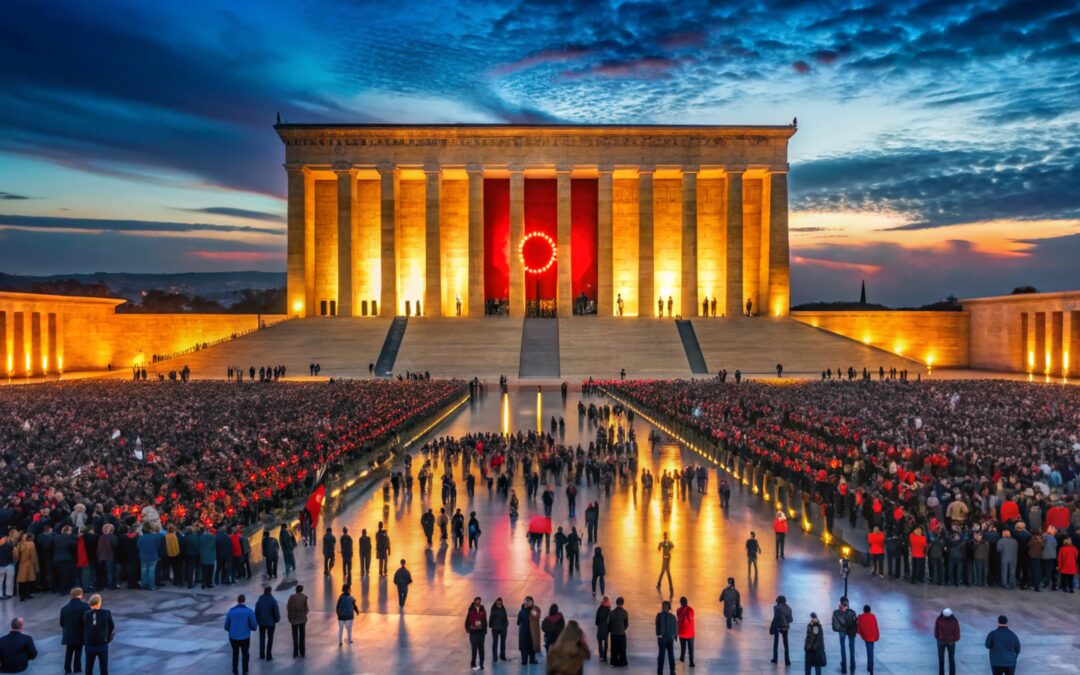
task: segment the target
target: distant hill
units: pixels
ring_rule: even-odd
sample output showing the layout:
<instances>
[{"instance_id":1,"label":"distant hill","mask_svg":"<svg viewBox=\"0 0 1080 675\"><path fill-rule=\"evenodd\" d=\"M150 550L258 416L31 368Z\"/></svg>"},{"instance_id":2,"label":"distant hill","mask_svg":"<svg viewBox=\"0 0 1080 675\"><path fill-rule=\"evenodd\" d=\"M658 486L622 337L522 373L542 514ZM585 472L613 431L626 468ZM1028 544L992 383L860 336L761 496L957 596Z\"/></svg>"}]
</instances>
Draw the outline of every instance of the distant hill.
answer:
<instances>
[{"instance_id":1,"label":"distant hill","mask_svg":"<svg viewBox=\"0 0 1080 675\"><path fill-rule=\"evenodd\" d=\"M155 291L172 295L180 295L212 301L224 307L230 307L249 297L244 291L268 291L274 289L285 289L287 276L283 273L251 271L231 272L202 272L167 274L114 273L66 274L43 276L25 276L0 273L0 289L9 291L66 293L123 298L134 304L139 304L148 292ZM70 280L77 283L63 283Z\"/></svg>"}]
</instances>

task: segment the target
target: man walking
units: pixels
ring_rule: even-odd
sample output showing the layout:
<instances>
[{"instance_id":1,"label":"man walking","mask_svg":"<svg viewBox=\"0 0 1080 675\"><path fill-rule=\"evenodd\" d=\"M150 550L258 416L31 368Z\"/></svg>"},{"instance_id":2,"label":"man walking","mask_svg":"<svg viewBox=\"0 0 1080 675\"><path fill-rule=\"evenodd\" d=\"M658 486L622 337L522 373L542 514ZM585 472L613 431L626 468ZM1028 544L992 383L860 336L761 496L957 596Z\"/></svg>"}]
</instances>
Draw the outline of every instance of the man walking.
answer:
<instances>
[{"instance_id":1,"label":"man walking","mask_svg":"<svg viewBox=\"0 0 1080 675\"><path fill-rule=\"evenodd\" d=\"M626 667L628 664L626 651L627 647L627 638L626 633L629 624L628 613L624 607L624 598L620 596L616 600L616 608L609 613L608 623L611 645L611 653L610 666L615 667Z\"/></svg>"},{"instance_id":2,"label":"man walking","mask_svg":"<svg viewBox=\"0 0 1080 675\"><path fill-rule=\"evenodd\" d=\"M658 550L662 553L662 566L656 587L660 591L662 581L666 573L669 585L669 594L673 594L673 582L671 577L670 568L671 552L675 546L668 538L668 533L663 531L663 538L658 546Z\"/></svg>"},{"instance_id":3,"label":"man walking","mask_svg":"<svg viewBox=\"0 0 1080 675\"><path fill-rule=\"evenodd\" d=\"M352 629L354 616L359 615L359 609L355 600L350 593L350 588L347 584L342 587L342 591L336 603L335 610L339 626L339 647L343 645L342 639L347 632L348 643L352 643Z\"/></svg>"},{"instance_id":4,"label":"man walking","mask_svg":"<svg viewBox=\"0 0 1080 675\"><path fill-rule=\"evenodd\" d=\"M989 633L985 641L985 646L989 651L990 663L993 675L1013 675L1016 668L1018 657L1021 651L1020 641L1014 632L1009 629L1006 615L1001 615L998 619L998 625L997 629Z\"/></svg>"},{"instance_id":5,"label":"man walking","mask_svg":"<svg viewBox=\"0 0 1080 675\"><path fill-rule=\"evenodd\" d=\"M362 529L358 543L360 567L360 573L362 577L366 577L370 575L370 569L372 557L372 542L371 538L367 533L366 529Z\"/></svg>"},{"instance_id":6,"label":"man walking","mask_svg":"<svg viewBox=\"0 0 1080 675\"><path fill-rule=\"evenodd\" d=\"M375 539L376 557L378 560L379 576L387 576L388 572L388 558L390 554L390 539L388 533L383 527L383 523L379 521Z\"/></svg>"},{"instance_id":7,"label":"man walking","mask_svg":"<svg viewBox=\"0 0 1080 675\"><path fill-rule=\"evenodd\" d=\"M960 626L951 609L946 607L935 621L934 636L937 643L937 649L939 668L939 675L944 675L945 669L945 653L948 652L949 671L950 675L956 675L955 650L956 644L960 638Z\"/></svg>"},{"instance_id":8,"label":"man walking","mask_svg":"<svg viewBox=\"0 0 1080 675\"><path fill-rule=\"evenodd\" d=\"M435 518L432 510L430 507L421 517L420 521L426 540L428 548L432 546L432 544L435 522Z\"/></svg>"},{"instance_id":9,"label":"man walking","mask_svg":"<svg viewBox=\"0 0 1080 675\"><path fill-rule=\"evenodd\" d=\"M85 615L90 609L89 605L83 600L83 589L76 587L71 590L69 603L62 608L60 614L60 625L62 629L62 642L65 646L64 673L81 672L81 660L84 642L84 629L83 620Z\"/></svg>"},{"instance_id":10,"label":"man walking","mask_svg":"<svg viewBox=\"0 0 1080 675\"><path fill-rule=\"evenodd\" d=\"M291 627L293 651L293 659L306 656L305 642L306 624L309 610L307 597L304 593L304 585L297 585L293 595L288 598L286 610L287 617Z\"/></svg>"},{"instance_id":11,"label":"man walking","mask_svg":"<svg viewBox=\"0 0 1080 675\"><path fill-rule=\"evenodd\" d=\"M749 575L752 566L754 577L758 575L757 557L762 551L759 543L756 537L756 533L752 531L745 545L747 558L747 570Z\"/></svg>"},{"instance_id":12,"label":"man walking","mask_svg":"<svg viewBox=\"0 0 1080 675\"><path fill-rule=\"evenodd\" d=\"M259 658L266 661L273 660L272 649L276 624L280 622L280 611L278 603L272 592L272 586L266 586L263 593L258 600L255 607L255 612L259 635Z\"/></svg>"},{"instance_id":13,"label":"man walking","mask_svg":"<svg viewBox=\"0 0 1080 675\"><path fill-rule=\"evenodd\" d=\"M343 565L343 575L346 580L351 578L352 567L354 552L352 537L348 533L348 527L343 527L341 536L339 541L341 554Z\"/></svg>"},{"instance_id":14,"label":"man walking","mask_svg":"<svg viewBox=\"0 0 1080 675\"><path fill-rule=\"evenodd\" d=\"M332 534L332 529L328 527L323 538L324 576L330 576L332 570L334 565L336 537Z\"/></svg>"},{"instance_id":15,"label":"man walking","mask_svg":"<svg viewBox=\"0 0 1080 675\"><path fill-rule=\"evenodd\" d=\"M237 604L226 613L224 628L228 633L232 654L232 675L239 675L238 666L242 656L242 673L246 675L249 671L251 633L258 628L255 613L245 605L246 599L245 595L240 594L237 599ZM90 603L93 605L93 598Z\"/></svg>"},{"instance_id":16,"label":"man walking","mask_svg":"<svg viewBox=\"0 0 1080 675\"><path fill-rule=\"evenodd\" d=\"M84 633L83 640L86 657L86 675L93 675L95 661L99 662L101 675L108 675L108 647L115 634L115 627L110 610L101 610L102 600L100 595L96 594L90 597L89 604L90 610L85 613L83 620Z\"/></svg>"},{"instance_id":17,"label":"man walking","mask_svg":"<svg viewBox=\"0 0 1080 675\"><path fill-rule=\"evenodd\" d=\"M866 646L867 660L867 667L868 673L873 673L874 667L874 646L880 637L878 624L875 615L872 614L870 605L864 605L863 612L857 619L857 634L863 639Z\"/></svg>"},{"instance_id":18,"label":"man walking","mask_svg":"<svg viewBox=\"0 0 1080 675\"><path fill-rule=\"evenodd\" d=\"M674 675L675 670L674 641L677 636L677 618L670 612L671 606L670 601L664 600L660 612L656 615L655 627L658 644L657 671L658 675L663 675L665 655L669 664L669 672Z\"/></svg>"},{"instance_id":19,"label":"man walking","mask_svg":"<svg viewBox=\"0 0 1080 675\"><path fill-rule=\"evenodd\" d=\"M773 655L770 663L777 664L779 644L782 639L784 649L785 665L790 665L789 642L788 637L791 624L793 620L793 614L791 608L786 602L786 597L782 595L777 597L773 610L773 617L770 627L770 633L773 637Z\"/></svg>"},{"instance_id":20,"label":"man walking","mask_svg":"<svg viewBox=\"0 0 1080 675\"><path fill-rule=\"evenodd\" d=\"M841 598L838 609L834 610L832 617L832 629L839 635L841 660L841 673L847 673L847 665L850 659L851 673L856 672L855 649L855 638L857 631L857 617L854 610L850 609L847 596Z\"/></svg>"},{"instance_id":21,"label":"man walking","mask_svg":"<svg viewBox=\"0 0 1080 675\"><path fill-rule=\"evenodd\" d=\"M400 559L400 567L395 573L393 580L398 592L399 605L399 609L403 610L407 597L409 585L413 582L410 571L406 567L406 559Z\"/></svg>"}]
</instances>

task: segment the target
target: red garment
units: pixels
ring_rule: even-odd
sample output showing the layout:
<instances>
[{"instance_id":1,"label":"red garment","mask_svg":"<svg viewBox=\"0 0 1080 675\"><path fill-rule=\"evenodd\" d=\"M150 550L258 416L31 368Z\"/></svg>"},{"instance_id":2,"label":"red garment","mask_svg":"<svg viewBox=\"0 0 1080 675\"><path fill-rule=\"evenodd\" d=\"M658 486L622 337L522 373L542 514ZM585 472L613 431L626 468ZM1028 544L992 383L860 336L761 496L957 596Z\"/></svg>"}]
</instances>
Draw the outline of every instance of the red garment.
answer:
<instances>
[{"instance_id":1,"label":"red garment","mask_svg":"<svg viewBox=\"0 0 1080 675\"><path fill-rule=\"evenodd\" d=\"M1069 545L1060 547L1058 554L1058 569L1061 574L1076 574L1078 570L1078 551L1075 546Z\"/></svg>"},{"instance_id":2,"label":"red garment","mask_svg":"<svg viewBox=\"0 0 1080 675\"><path fill-rule=\"evenodd\" d=\"M1070 513L1066 507L1059 505L1051 508L1047 511L1046 518L1047 525L1055 528L1061 531L1065 531L1069 527L1070 521Z\"/></svg>"},{"instance_id":3,"label":"red garment","mask_svg":"<svg viewBox=\"0 0 1080 675\"><path fill-rule=\"evenodd\" d=\"M871 613L864 613L859 615L857 622L857 634L866 642L877 642L880 636L876 617Z\"/></svg>"},{"instance_id":4,"label":"red garment","mask_svg":"<svg viewBox=\"0 0 1080 675\"><path fill-rule=\"evenodd\" d=\"M77 568L89 567L89 561L87 553L85 539L82 535L77 538Z\"/></svg>"},{"instance_id":5,"label":"red garment","mask_svg":"<svg viewBox=\"0 0 1080 675\"><path fill-rule=\"evenodd\" d=\"M926 537L922 535L919 535L912 533L909 538L912 558L925 558L925 551L927 543Z\"/></svg>"},{"instance_id":6,"label":"red garment","mask_svg":"<svg viewBox=\"0 0 1080 675\"><path fill-rule=\"evenodd\" d=\"M1020 514L1018 504L1014 501L1010 500L1002 503L1001 508L1001 520L1004 522L1019 520Z\"/></svg>"},{"instance_id":7,"label":"red garment","mask_svg":"<svg viewBox=\"0 0 1080 675\"><path fill-rule=\"evenodd\" d=\"M678 608L676 612L678 636L681 639L689 639L695 637L695 628L694 611L692 607L688 605L687 606Z\"/></svg>"},{"instance_id":8,"label":"red garment","mask_svg":"<svg viewBox=\"0 0 1080 675\"><path fill-rule=\"evenodd\" d=\"M232 553L233 557L242 557L242 548L240 535L237 533L233 533L230 537L232 544Z\"/></svg>"},{"instance_id":9,"label":"red garment","mask_svg":"<svg viewBox=\"0 0 1080 675\"><path fill-rule=\"evenodd\" d=\"M786 533L788 529L788 523L786 518L775 518L773 523L774 527L774 532L778 534L781 533Z\"/></svg>"},{"instance_id":10,"label":"red garment","mask_svg":"<svg viewBox=\"0 0 1080 675\"><path fill-rule=\"evenodd\" d=\"M879 554L884 554L885 552L884 545L885 547L885 534L881 532L876 533L872 532L868 534L869 549L870 555Z\"/></svg>"},{"instance_id":11,"label":"red garment","mask_svg":"<svg viewBox=\"0 0 1080 675\"><path fill-rule=\"evenodd\" d=\"M486 631L487 627L487 622L486 611L482 606L478 608L470 604L465 623L465 628L466 632L479 631Z\"/></svg>"}]
</instances>

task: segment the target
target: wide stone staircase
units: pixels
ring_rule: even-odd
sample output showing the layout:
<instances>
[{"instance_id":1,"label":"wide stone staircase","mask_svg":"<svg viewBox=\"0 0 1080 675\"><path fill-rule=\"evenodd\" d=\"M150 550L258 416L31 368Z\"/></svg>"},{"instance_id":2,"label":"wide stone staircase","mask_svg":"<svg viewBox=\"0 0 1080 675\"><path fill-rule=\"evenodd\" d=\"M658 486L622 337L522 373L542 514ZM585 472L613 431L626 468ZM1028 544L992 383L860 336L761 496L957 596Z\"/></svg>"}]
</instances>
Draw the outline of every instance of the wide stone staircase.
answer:
<instances>
[{"instance_id":1,"label":"wide stone staircase","mask_svg":"<svg viewBox=\"0 0 1080 675\"><path fill-rule=\"evenodd\" d=\"M520 378L559 378L561 373L560 362L560 342L559 319L551 318L525 318L523 325L519 366L518 374Z\"/></svg>"}]
</instances>

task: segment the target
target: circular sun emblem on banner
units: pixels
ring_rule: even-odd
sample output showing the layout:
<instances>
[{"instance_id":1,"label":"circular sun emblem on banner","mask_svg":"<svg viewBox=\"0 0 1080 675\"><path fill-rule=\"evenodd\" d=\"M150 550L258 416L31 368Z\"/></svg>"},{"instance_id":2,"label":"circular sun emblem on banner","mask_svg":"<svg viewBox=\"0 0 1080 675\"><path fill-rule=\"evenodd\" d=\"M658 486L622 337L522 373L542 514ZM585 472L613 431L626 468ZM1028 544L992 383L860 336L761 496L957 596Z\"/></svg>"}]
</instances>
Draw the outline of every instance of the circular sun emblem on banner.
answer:
<instances>
[{"instance_id":1,"label":"circular sun emblem on banner","mask_svg":"<svg viewBox=\"0 0 1080 675\"><path fill-rule=\"evenodd\" d=\"M550 269L557 259L557 249L555 241L545 233L535 231L526 235L521 241L519 248L519 256L525 272L531 274L541 274Z\"/></svg>"}]
</instances>

